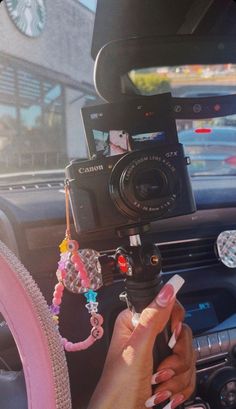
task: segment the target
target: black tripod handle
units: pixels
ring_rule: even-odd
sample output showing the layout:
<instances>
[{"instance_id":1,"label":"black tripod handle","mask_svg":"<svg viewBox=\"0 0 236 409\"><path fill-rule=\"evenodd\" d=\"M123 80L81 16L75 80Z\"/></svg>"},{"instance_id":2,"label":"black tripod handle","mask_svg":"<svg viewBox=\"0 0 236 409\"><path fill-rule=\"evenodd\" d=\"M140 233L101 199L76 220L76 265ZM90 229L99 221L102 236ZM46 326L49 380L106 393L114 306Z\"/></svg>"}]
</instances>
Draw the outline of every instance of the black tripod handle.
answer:
<instances>
[{"instance_id":1,"label":"black tripod handle","mask_svg":"<svg viewBox=\"0 0 236 409\"><path fill-rule=\"evenodd\" d=\"M144 282L134 282L131 280L126 280L126 289L129 302L137 313L141 313L153 300L158 294L163 286L160 275L159 275L153 280ZM171 350L168 345L171 336L171 332L170 323L168 323L165 329L156 338L153 350L153 373L157 372L158 367L163 360L171 354ZM165 406L165 404L161 404L154 407L160 409Z\"/></svg>"},{"instance_id":2,"label":"black tripod handle","mask_svg":"<svg viewBox=\"0 0 236 409\"><path fill-rule=\"evenodd\" d=\"M116 252L116 261L121 273L125 274L126 276L125 282L128 304L135 313L140 313L156 298L163 286L161 270L161 255L157 246L152 243L146 243L143 245L129 246L118 248ZM168 345L169 341L171 337L170 324L167 325L163 332L157 336L153 350L153 373L156 373L161 362L172 353L172 352ZM166 403L156 406L159 409L165 406Z\"/></svg>"}]
</instances>

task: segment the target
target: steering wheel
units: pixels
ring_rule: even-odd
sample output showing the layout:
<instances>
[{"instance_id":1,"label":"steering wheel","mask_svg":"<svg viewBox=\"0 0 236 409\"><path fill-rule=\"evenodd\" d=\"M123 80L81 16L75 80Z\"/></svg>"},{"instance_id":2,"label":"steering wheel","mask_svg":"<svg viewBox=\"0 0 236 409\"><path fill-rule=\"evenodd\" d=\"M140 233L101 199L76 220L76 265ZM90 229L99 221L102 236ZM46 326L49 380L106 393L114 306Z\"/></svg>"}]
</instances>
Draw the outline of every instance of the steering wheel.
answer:
<instances>
[{"instance_id":1,"label":"steering wheel","mask_svg":"<svg viewBox=\"0 0 236 409\"><path fill-rule=\"evenodd\" d=\"M29 273L13 253L0 241L0 311L3 315L15 340L22 362L26 385L28 405L28 409L71 409L71 401L68 372L65 356L60 340L60 336L46 302L37 285Z\"/></svg>"}]
</instances>

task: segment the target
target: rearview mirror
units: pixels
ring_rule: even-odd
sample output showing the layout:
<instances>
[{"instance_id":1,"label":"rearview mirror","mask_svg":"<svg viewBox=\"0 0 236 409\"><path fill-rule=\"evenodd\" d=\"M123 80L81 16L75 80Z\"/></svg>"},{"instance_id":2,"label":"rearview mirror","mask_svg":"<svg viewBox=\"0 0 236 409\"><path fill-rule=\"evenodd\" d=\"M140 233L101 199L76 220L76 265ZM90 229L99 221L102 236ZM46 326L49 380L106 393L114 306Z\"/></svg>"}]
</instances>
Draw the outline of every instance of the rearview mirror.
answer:
<instances>
[{"instance_id":1,"label":"rearview mirror","mask_svg":"<svg viewBox=\"0 0 236 409\"><path fill-rule=\"evenodd\" d=\"M191 35L180 35L172 37L136 37L124 40L114 41L109 43L102 48L97 57L95 64L95 83L97 91L104 100L111 102L124 99L140 93L131 82L128 73L134 70L146 69L154 67L167 67L202 64L232 64L236 63L236 49L235 40L231 37L198 37Z\"/></svg>"}]
</instances>

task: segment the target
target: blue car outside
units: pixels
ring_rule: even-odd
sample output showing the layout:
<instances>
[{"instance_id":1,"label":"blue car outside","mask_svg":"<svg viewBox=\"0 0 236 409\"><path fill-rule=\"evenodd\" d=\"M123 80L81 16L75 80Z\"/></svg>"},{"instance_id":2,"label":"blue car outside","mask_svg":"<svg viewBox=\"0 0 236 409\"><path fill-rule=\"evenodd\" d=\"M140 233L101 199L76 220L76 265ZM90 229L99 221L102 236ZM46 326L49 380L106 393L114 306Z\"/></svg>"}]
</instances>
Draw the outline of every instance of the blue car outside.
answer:
<instances>
[{"instance_id":1,"label":"blue car outside","mask_svg":"<svg viewBox=\"0 0 236 409\"><path fill-rule=\"evenodd\" d=\"M184 146L186 155L190 157L191 163L189 170L191 175L194 176L205 174L206 175L225 175L236 174L236 128L232 127L206 127L208 128L185 130L179 131L179 140Z\"/></svg>"}]
</instances>

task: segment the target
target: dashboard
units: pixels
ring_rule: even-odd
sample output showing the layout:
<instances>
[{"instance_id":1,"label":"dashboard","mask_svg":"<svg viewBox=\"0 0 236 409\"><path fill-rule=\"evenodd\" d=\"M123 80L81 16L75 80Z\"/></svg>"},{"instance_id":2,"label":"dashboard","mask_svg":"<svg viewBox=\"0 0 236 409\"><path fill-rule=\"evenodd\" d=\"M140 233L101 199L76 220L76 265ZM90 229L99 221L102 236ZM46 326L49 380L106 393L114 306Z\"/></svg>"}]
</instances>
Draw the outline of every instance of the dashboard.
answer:
<instances>
[{"instance_id":1,"label":"dashboard","mask_svg":"<svg viewBox=\"0 0 236 409\"><path fill-rule=\"evenodd\" d=\"M194 214L163 220L153 223L151 231L141 239L158 244L163 257L163 280L167 281L171 275L177 272L184 277L186 283L178 297L186 309L186 321L192 329L194 337L194 346L197 356L197 396L210 402L212 408L234 408L236 404L232 399L232 394L228 394L227 384L236 382L236 270L227 268L218 261L214 248L216 239L219 233L228 229L236 229L236 182L233 177L217 177L194 178L192 182L198 210ZM56 272L59 255L58 245L64 237L65 229L65 198L62 180L54 183L47 182L25 185L4 186L0 190L0 239L14 251L35 279L48 303L51 303L52 292L56 281ZM99 290L99 301L100 311L104 317L105 336L87 351L67 355L73 403L73 408L85 408L101 374L116 316L126 306L119 300L119 295L124 289L124 281L118 273L112 284ZM89 324L84 306L84 298L66 291L63 301L63 306L60 319L60 328L62 335L74 342L84 339L89 332ZM83 247L94 248L102 253L112 254L120 244L120 238L105 236L81 243ZM0 356L4 358L14 370L20 370L20 362L13 343L1 341L3 337L0 326ZM221 395L221 406L217 403ZM86 378L83 374L86 366Z\"/></svg>"}]
</instances>

